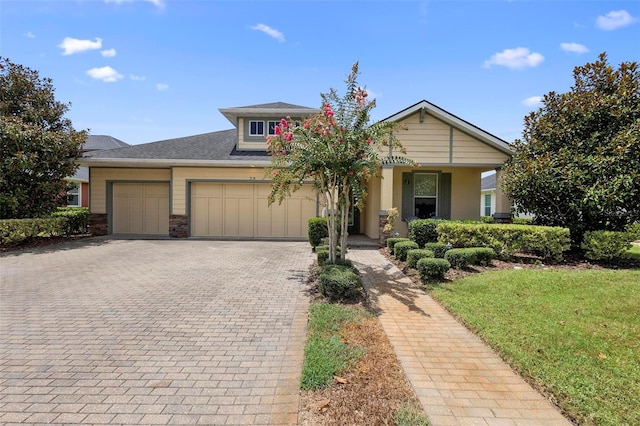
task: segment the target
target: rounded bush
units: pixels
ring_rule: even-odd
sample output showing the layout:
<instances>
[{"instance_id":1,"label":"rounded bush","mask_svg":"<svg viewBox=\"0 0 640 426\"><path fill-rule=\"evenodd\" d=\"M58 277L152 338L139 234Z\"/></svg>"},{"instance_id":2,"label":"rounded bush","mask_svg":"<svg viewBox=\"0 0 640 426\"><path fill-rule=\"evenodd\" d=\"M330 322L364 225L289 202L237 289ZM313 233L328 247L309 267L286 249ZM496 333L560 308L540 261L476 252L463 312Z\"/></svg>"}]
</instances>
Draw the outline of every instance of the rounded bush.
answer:
<instances>
[{"instance_id":1,"label":"rounded bush","mask_svg":"<svg viewBox=\"0 0 640 426\"><path fill-rule=\"evenodd\" d=\"M450 247L443 243L433 242L435 243L428 243L424 244L423 248L433 251L434 255L434 257L439 258L444 258L446 251L451 248Z\"/></svg>"},{"instance_id":2,"label":"rounded bush","mask_svg":"<svg viewBox=\"0 0 640 426\"><path fill-rule=\"evenodd\" d=\"M485 266L489 266L492 264L492 260L496 257L495 252L493 249L486 247L478 247L476 248L471 248L475 251L476 257L476 264Z\"/></svg>"},{"instance_id":3,"label":"rounded bush","mask_svg":"<svg viewBox=\"0 0 640 426\"><path fill-rule=\"evenodd\" d=\"M351 266L345 265L327 265L323 267L319 277L319 290L321 294L332 299L353 299L360 295L362 286L359 275L355 272Z\"/></svg>"},{"instance_id":4,"label":"rounded bush","mask_svg":"<svg viewBox=\"0 0 640 426\"><path fill-rule=\"evenodd\" d=\"M475 249L471 248L455 248L447 251L444 258L448 261L453 268L460 269L464 268L472 264L476 264L476 254Z\"/></svg>"},{"instance_id":5,"label":"rounded bush","mask_svg":"<svg viewBox=\"0 0 640 426\"><path fill-rule=\"evenodd\" d=\"M313 217L308 220L308 236L310 245L314 248L321 245L322 239L328 237L327 219L323 217Z\"/></svg>"},{"instance_id":6,"label":"rounded bush","mask_svg":"<svg viewBox=\"0 0 640 426\"><path fill-rule=\"evenodd\" d=\"M403 241L410 241L410 239L409 238L397 237L391 237L393 238L388 238L386 241L387 247L390 251L392 254L396 243Z\"/></svg>"},{"instance_id":7,"label":"rounded bush","mask_svg":"<svg viewBox=\"0 0 640 426\"><path fill-rule=\"evenodd\" d=\"M399 241L394 246L394 255L397 259L401 261L405 261L407 257L407 252L412 249L418 249L419 245L412 241Z\"/></svg>"},{"instance_id":8,"label":"rounded bush","mask_svg":"<svg viewBox=\"0 0 640 426\"><path fill-rule=\"evenodd\" d=\"M609 261L624 257L626 252L632 247L631 241L636 237L628 232L619 232L599 230L585 233L581 247L585 252L585 257L590 260L595 261Z\"/></svg>"},{"instance_id":9,"label":"rounded bush","mask_svg":"<svg viewBox=\"0 0 640 426\"><path fill-rule=\"evenodd\" d=\"M328 263L329 259L329 246L325 245L320 245L315 248L318 264L320 266L322 266ZM340 247L336 247L336 255L338 258L341 254L341 249Z\"/></svg>"},{"instance_id":10,"label":"rounded bush","mask_svg":"<svg viewBox=\"0 0 640 426\"><path fill-rule=\"evenodd\" d=\"M430 250L426 249L412 249L407 252L407 265L412 268L416 268L418 260L425 258L434 258L434 252Z\"/></svg>"},{"instance_id":11,"label":"rounded bush","mask_svg":"<svg viewBox=\"0 0 640 426\"><path fill-rule=\"evenodd\" d=\"M423 258L419 260L416 265L421 277L421 280L425 283L435 279L443 279L446 272L450 269L451 265L447 260L438 258Z\"/></svg>"}]
</instances>

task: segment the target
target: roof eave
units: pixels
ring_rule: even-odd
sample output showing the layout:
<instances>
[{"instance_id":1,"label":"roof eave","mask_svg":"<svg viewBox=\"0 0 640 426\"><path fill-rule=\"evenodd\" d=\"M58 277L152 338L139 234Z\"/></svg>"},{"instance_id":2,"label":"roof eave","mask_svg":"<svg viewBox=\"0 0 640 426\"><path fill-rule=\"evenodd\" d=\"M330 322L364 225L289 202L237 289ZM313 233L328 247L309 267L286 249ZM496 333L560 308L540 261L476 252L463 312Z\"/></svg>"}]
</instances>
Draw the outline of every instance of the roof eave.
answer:
<instances>
[{"instance_id":1,"label":"roof eave","mask_svg":"<svg viewBox=\"0 0 640 426\"><path fill-rule=\"evenodd\" d=\"M291 117L305 117L313 115L320 112L320 110L311 108L298 108L284 109L262 108L220 108L219 111L235 126L237 126L237 119L240 117L273 117L277 116L283 118L288 116Z\"/></svg>"},{"instance_id":2,"label":"roof eave","mask_svg":"<svg viewBox=\"0 0 640 426\"><path fill-rule=\"evenodd\" d=\"M83 158L78 161L80 165L90 167L117 167L132 168L136 167L151 168L191 167L204 167L208 166L229 167L264 167L269 165L269 161L241 160L204 160L182 159L148 159L126 158Z\"/></svg>"}]
</instances>

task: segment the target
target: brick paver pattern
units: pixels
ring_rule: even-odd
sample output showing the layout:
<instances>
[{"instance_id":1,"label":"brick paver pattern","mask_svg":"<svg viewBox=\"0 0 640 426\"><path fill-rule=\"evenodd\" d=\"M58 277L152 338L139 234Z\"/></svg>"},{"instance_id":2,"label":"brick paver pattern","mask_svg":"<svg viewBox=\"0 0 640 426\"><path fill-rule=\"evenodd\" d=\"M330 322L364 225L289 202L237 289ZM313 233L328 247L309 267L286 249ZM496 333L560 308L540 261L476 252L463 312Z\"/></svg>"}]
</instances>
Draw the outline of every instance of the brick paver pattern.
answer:
<instances>
[{"instance_id":1,"label":"brick paver pattern","mask_svg":"<svg viewBox=\"0 0 640 426\"><path fill-rule=\"evenodd\" d=\"M369 293L373 306L408 379L412 385L433 426L448 425L571 425L557 409L532 388L479 339L458 322L436 302L421 289L411 288L413 282L376 250L351 250L348 255L361 272L365 287Z\"/></svg>"},{"instance_id":2,"label":"brick paver pattern","mask_svg":"<svg viewBox=\"0 0 640 426\"><path fill-rule=\"evenodd\" d=\"M0 259L0 424L208 424L296 424L299 398L299 378L302 365L308 307L307 272L313 258L307 242L286 242L170 240L130 240L90 239L60 246L3 254Z\"/></svg>"}]
</instances>

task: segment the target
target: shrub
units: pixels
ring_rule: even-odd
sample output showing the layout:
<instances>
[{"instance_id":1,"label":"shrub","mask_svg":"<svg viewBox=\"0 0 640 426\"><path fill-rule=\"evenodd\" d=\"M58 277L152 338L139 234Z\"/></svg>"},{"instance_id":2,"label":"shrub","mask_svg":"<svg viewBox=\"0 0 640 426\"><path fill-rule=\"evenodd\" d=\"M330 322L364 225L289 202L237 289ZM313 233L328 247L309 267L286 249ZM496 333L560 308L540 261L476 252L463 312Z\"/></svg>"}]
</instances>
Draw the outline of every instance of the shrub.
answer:
<instances>
[{"instance_id":1,"label":"shrub","mask_svg":"<svg viewBox=\"0 0 640 426\"><path fill-rule=\"evenodd\" d=\"M409 238L397 237L391 237L393 238L388 238L386 241L387 247L393 255L394 246L397 242L404 241L410 241Z\"/></svg>"},{"instance_id":2,"label":"shrub","mask_svg":"<svg viewBox=\"0 0 640 426\"><path fill-rule=\"evenodd\" d=\"M394 246L394 255L397 259L401 261L405 261L407 257L407 252L412 249L418 249L419 247L417 243L412 241L399 241Z\"/></svg>"},{"instance_id":3,"label":"shrub","mask_svg":"<svg viewBox=\"0 0 640 426\"><path fill-rule=\"evenodd\" d=\"M495 253L493 249L484 247L479 247L471 249L474 250L476 255L476 264L486 266L490 266L492 263L492 261L495 257Z\"/></svg>"},{"instance_id":4,"label":"shrub","mask_svg":"<svg viewBox=\"0 0 640 426\"><path fill-rule=\"evenodd\" d=\"M434 242L438 241L437 227L438 223L442 222L442 220L434 219L418 219L410 221L408 224L409 234L409 239L416 242L420 247L424 247L425 243Z\"/></svg>"},{"instance_id":5,"label":"shrub","mask_svg":"<svg viewBox=\"0 0 640 426\"><path fill-rule=\"evenodd\" d=\"M590 260L595 261L608 261L624 257L626 252L632 247L630 241L635 237L628 232L618 232L601 230L597 231L585 232L581 246L585 253L585 257Z\"/></svg>"},{"instance_id":6,"label":"shrub","mask_svg":"<svg viewBox=\"0 0 640 426\"><path fill-rule=\"evenodd\" d=\"M17 244L32 238L41 237L47 237L65 235L67 228L67 219L63 217L55 218L16 219L0 220L0 244Z\"/></svg>"},{"instance_id":7,"label":"shrub","mask_svg":"<svg viewBox=\"0 0 640 426\"><path fill-rule=\"evenodd\" d=\"M517 252L527 252L540 254L547 259L562 260L562 253L570 248L570 241L569 230L565 228L528 225L498 224L469 224L444 221L439 224L437 229L440 242L449 242L455 247L489 247L493 249L498 257L505 258Z\"/></svg>"},{"instance_id":8,"label":"shrub","mask_svg":"<svg viewBox=\"0 0 640 426\"><path fill-rule=\"evenodd\" d=\"M512 223L518 225L532 225L533 223L533 219L529 218L525 218L515 217L513 218L512 219Z\"/></svg>"},{"instance_id":9,"label":"shrub","mask_svg":"<svg viewBox=\"0 0 640 426\"><path fill-rule=\"evenodd\" d=\"M88 225L90 214L88 208L79 207L68 207L64 208L60 208L51 214L51 217L62 217L66 219L66 227L65 234L69 235L78 234L84 234L88 232Z\"/></svg>"},{"instance_id":10,"label":"shrub","mask_svg":"<svg viewBox=\"0 0 640 426\"><path fill-rule=\"evenodd\" d=\"M423 283L427 283L432 280L437 279L443 279L446 272L450 269L451 265L448 261L444 259L434 258L423 258L417 261L417 268L420 274Z\"/></svg>"},{"instance_id":11,"label":"shrub","mask_svg":"<svg viewBox=\"0 0 640 426\"><path fill-rule=\"evenodd\" d=\"M492 224L493 222L493 217L491 216L481 216L480 221L483 223Z\"/></svg>"},{"instance_id":12,"label":"shrub","mask_svg":"<svg viewBox=\"0 0 640 426\"><path fill-rule=\"evenodd\" d=\"M631 236L632 241L636 241L640 240L640 223L633 223L635 224L631 224L626 227L626 230Z\"/></svg>"},{"instance_id":13,"label":"shrub","mask_svg":"<svg viewBox=\"0 0 640 426\"><path fill-rule=\"evenodd\" d=\"M417 261L423 258L434 258L434 252L430 250L426 249L412 249L407 252L406 262L408 266L415 269L417 265Z\"/></svg>"},{"instance_id":14,"label":"shrub","mask_svg":"<svg viewBox=\"0 0 640 426\"><path fill-rule=\"evenodd\" d=\"M436 243L426 243L423 248L433 251L434 255L434 257L439 258L444 258L444 256L447 250L451 248L451 247L446 244L442 243Z\"/></svg>"},{"instance_id":15,"label":"shrub","mask_svg":"<svg viewBox=\"0 0 640 426\"><path fill-rule=\"evenodd\" d=\"M319 266L323 266L328 263L329 259L329 246L325 245L320 245L315 248L318 264ZM340 247L336 247L336 257L340 256L341 254L341 249ZM337 261L340 259L336 259Z\"/></svg>"},{"instance_id":16,"label":"shrub","mask_svg":"<svg viewBox=\"0 0 640 426\"><path fill-rule=\"evenodd\" d=\"M308 236L310 245L315 248L321 244L323 238L328 238L328 234L327 219L323 217L313 217L308 220Z\"/></svg>"},{"instance_id":17,"label":"shrub","mask_svg":"<svg viewBox=\"0 0 640 426\"><path fill-rule=\"evenodd\" d=\"M328 298L337 300L344 299L348 300L353 299L360 295L361 291L361 281L359 276L352 267L345 265L325 265L322 269L319 278L319 290L321 294Z\"/></svg>"},{"instance_id":18,"label":"shrub","mask_svg":"<svg viewBox=\"0 0 640 426\"><path fill-rule=\"evenodd\" d=\"M461 269L466 267L477 262L477 258L475 248L455 248L447 251L444 258L450 263L451 267L458 269Z\"/></svg>"}]
</instances>

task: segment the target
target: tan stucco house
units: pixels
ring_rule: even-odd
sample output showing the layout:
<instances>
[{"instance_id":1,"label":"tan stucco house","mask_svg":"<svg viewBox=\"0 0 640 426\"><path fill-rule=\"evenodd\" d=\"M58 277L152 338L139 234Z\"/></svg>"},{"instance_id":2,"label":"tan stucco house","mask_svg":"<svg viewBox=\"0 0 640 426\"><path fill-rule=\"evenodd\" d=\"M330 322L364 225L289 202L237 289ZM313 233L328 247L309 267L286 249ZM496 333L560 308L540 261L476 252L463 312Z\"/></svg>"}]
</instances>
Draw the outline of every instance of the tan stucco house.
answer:
<instances>
[{"instance_id":1,"label":"tan stucco house","mask_svg":"<svg viewBox=\"0 0 640 426\"><path fill-rule=\"evenodd\" d=\"M266 205L271 183L264 178L264 170L270 163L266 150L266 139L282 117L302 118L317 113L317 109L279 102L219 110L234 125L233 129L90 153L80 161L82 165L89 167L91 226L93 234L132 234L167 235L173 237L268 238L306 239L308 218L321 215L323 209L310 184L305 186L280 205ZM397 206L402 220L397 222L395 232L407 234L406 220L417 217L438 217L456 219L479 219L481 172L498 169L512 154L505 141L426 101L421 101L385 119L400 122L405 130L398 130L398 137L407 151L406 155L417 163L414 167L401 163L393 151L381 153L383 160L382 178L375 178L368 182L367 208L352 215L351 233L361 233L376 239L380 237L387 209ZM499 195L496 209L510 205Z\"/></svg>"}]
</instances>

